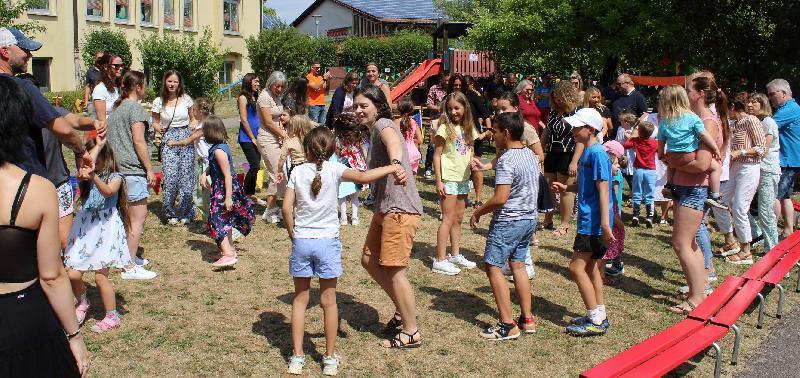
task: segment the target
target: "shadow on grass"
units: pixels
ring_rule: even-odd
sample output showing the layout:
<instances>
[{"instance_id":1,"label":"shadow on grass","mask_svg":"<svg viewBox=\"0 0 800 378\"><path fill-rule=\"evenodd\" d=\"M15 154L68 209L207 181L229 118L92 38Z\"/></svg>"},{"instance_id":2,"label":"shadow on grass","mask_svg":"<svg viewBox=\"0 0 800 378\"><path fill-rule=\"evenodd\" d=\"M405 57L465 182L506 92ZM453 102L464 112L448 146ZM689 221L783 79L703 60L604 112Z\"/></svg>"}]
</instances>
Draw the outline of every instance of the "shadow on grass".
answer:
<instances>
[{"instance_id":1,"label":"shadow on grass","mask_svg":"<svg viewBox=\"0 0 800 378\"><path fill-rule=\"evenodd\" d=\"M460 319L482 328L490 326L490 324L477 319L478 315L486 313L495 316L496 312L494 308L489 306L483 299L473 294L455 290L444 290L432 287L421 287L418 290L433 296L432 303L432 309L441 312L453 314L456 318Z\"/></svg>"},{"instance_id":2,"label":"shadow on grass","mask_svg":"<svg viewBox=\"0 0 800 378\"><path fill-rule=\"evenodd\" d=\"M87 298L92 305L86 315L86 320L91 319L95 319L100 322L105 317L106 311L104 308L101 296L99 290L96 286L92 285L85 281L86 276L88 272L84 274L84 282ZM115 291L116 310L117 310L119 314L124 315L128 313L126 306L126 299L117 291Z\"/></svg>"},{"instance_id":3,"label":"shadow on grass","mask_svg":"<svg viewBox=\"0 0 800 378\"><path fill-rule=\"evenodd\" d=\"M670 298L673 293L657 289L640 280L630 276L624 276L615 284L611 287L621 290L644 299L656 300L660 303L668 303L663 300L658 300L655 298ZM572 282L572 278L566 266L557 265L549 262L541 261L534 265L560 275Z\"/></svg>"},{"instance_id":4,"label":"shadow on grass","mask_svg":"<svg viewBox=\"0 0 800 378\"><path fill-rule=\"evenodd\" d=\"M412 251L411 258L421 261L427 268L432 268L432 259L436 254L436 246L425 242L415 242ZM469 260L474 262L480 266L483 260L483 257L474 251L463 246L460 249L460 253Z\"/></svg>"},{"instance_id":5,"label":"shadow on grass","mask_svg":"<svg viewBox=\"0 0 800 378\"><path fill-rule=\"evenodd\" d=\"M532 312L537 317L548 321L558 326L565 326L569 325L567 320L564 320L565 316L569 318L580 316L579 314L570 311L564 306L551 302L543 297L537 295L535 290L536 288L535 283L536 279L534 277L532 291L533 291ZM516 313L519 306L519 301L513 283L509 282L511 293L511 298L513 307L511 312ZM476 289L476 291L485 293L492 294L491 286L484 286ZM577 289L575 295L578 295Z\"/></svg>"},{"instance_id":6,"label":"shadow on grass","mask_svg":"<svg viewBox=\"0 0 800 378\"><path fill-rule=\"evenodd\" d=\"M343 320L347 321L348 325L359 332L368 332L378 337L384 337L380 328L378 311L373 307L357 301L356 298L349 294L337 291L336 295L339 317L339 321ZM312 287L309 294L309 308L319 306L320 293L318 288ZM278 295L277 299L291 306L294 295L293 291L279 296ZM348 336L346 332L340 324L338 328L338 336L344 338Z\"/></svg>"},{"instance_id":7,"label":"shadow on grass","mask_svg":"<svg viewBox=\"0 0 800 378\"><path fill-rule=\"evenodd\" d=\"M196 240L187 240L186 243L191 250L200 252L201 257L204 262L211 263L215 262L219 257L220 251L216 244L210 241Z\"/></svg>"},{"instance_id":8,"label":"shadow on grass","mask_svg":"<svg viewBox=\"0 0 800 378\"><path fill-rule=\"evenodd\" d=\"M252 324L252 332L266 338L267 342L280 350L281 355L288 359L293 354L293 350L291 336L291 324L284 314L278 312L266 311L259 315L259 320ZM312 335L305 333L303 339L303 351L307 353L313 361L318 361L322 359L322 354L316 348L314 344L311 340Z\"/></svg>"}]
</instances>

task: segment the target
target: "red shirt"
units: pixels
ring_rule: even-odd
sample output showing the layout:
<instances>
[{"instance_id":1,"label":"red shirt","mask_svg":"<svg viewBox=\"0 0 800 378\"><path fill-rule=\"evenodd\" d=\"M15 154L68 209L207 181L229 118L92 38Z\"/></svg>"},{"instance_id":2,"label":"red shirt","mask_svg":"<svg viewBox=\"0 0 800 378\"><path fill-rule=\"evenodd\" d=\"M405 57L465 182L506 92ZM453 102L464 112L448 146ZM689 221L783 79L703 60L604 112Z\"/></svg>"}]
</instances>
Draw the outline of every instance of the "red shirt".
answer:
<instances>
[{"instance_id":1,"label":"red shirt","mask_svg":"<svg viewBox=\"0 0 800 378\"><path fill-rule=\"evenodd\" d=\"M656 169L655 162L655 158L658 148L658 140L651 138L641 138L637 137L628 139L623 145L625 149L633 148L636 154L636 157L633 163L634 168Z\"/></svg>"},{"instance_id":2,"label":"red shirt","mask_svg":"<svg viewBox=\"0 0 800 378\"><path fill-rule=\"evenodd\" d=\"M541 112L539 108L537 107L536 103L533 99L528 103L520 96L518 96L519 104L519 110L525 121L527 122L535 128L537 132L537 134L541 134L541 129L540 122Z\"/></svg>"}]
</instances>

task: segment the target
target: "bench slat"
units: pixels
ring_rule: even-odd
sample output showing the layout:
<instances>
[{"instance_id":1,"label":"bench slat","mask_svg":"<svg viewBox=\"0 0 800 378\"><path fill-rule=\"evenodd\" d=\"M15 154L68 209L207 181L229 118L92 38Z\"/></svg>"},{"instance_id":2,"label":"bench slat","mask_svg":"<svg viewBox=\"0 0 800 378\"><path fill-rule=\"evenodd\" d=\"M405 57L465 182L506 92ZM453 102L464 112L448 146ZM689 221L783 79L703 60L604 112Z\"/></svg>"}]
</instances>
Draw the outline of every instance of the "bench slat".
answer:
<instances>
[{"instance_id":1,"label":"bench slat","mask_svg":"<svg viewBox=\"0 0 800 378\"><path fill-rule=\"evenodd\" d=\"M781 282L782 279L789 273L800 258L800 247L796 247L788 254L769 271L760 281L774 285Z\"/></svg>"},{"instance_id":2,"label":"bench slat","mask_svg":"<svg viewBox=\"0 0 800 378\"><path fill-rule=\"evenodd\" d=\"M736 294L739 289L746 281L744 278L733 276L729 276L721 285L698 306L688 314L689 317L699 320L706 321L712 318L717 312L721 308Z\"/></svg>"},{"instance_id":3,"label":"bench slat","mask_svg":"<svg viewBox=\"0 0 800 378\"><path fill-rule=\"evenodd\" d=\"M676 344L644 363L622 375L622 377L634 377L638 378L647 377L660 377L668 373L697 354L701 352L726 335L728 331L727 327L713 324L709 324L682 341Z\"/></svg>"},{"instance_id":4,"label":"bench slat","mask_svg":"<svg viewBox=\"0 0 800 378\"><path fill-rule=\"evenodd\" d=\"M719 312L716 316L711 319L712 323L723 325L729 327L737 321L761 291L765 285L764 282L757 280L749 280L738 292Z\"/></svg>"},{"instance_id":5,"label":"bench slat","mask_svg":"<svg viewBox=\"0 0 800 378\"><path fill-rule=\"evenodd\" d=\"M641 364L656 355L660 352L696 333L698 330L702 329L705 323L694 319L688 319L688 318L664 330L635 345L607 360L582 373L581 377L589 378L600 377L608 377L617 376Z\"/></svg>"},{"instance_id":6,"label":"bench slat","mask_svg":"<svg viewBox=\"0 0 800 378\"><path fill-rule=\"evenodd\" d=\"M771 270L780 260L785 255L790 252L787 250L775 248L771 250L761 258L745 272L741 277L752 280L761 278Z\"/></svg>"}]
</instances>

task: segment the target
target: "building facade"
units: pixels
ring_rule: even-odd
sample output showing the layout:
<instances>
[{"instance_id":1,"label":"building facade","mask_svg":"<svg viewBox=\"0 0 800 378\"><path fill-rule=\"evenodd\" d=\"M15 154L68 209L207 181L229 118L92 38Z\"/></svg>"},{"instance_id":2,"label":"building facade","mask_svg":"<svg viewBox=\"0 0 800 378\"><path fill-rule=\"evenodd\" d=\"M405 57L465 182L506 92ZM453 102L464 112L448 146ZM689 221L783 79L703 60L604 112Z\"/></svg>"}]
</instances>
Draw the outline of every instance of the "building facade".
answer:
<instances>
[{"instance_id":1,"label":"building facade","mask_svg":"<svg viewBox=\"0 0 800 378\"><path fill-rule=\"evenodd\" d=\"M81 87L82 74L86 69L78 51L87 32L94 28L108 28L122 31L130 44L133 62L124 62L133 69L142 70L142 59L135 42L141 37L152 35L186 35L197 36L207 27L210 31L213 39L223 50L227 50L220 76L220 84L230 83L244 73L251 71L244 38L259 33L261 26L261 0L42 0L22 18L38 21L46 30L31 37L43 43L43 47L33 54L29 69L45 89L55 91L75 90Z\"/></svg>"}]
</instances>

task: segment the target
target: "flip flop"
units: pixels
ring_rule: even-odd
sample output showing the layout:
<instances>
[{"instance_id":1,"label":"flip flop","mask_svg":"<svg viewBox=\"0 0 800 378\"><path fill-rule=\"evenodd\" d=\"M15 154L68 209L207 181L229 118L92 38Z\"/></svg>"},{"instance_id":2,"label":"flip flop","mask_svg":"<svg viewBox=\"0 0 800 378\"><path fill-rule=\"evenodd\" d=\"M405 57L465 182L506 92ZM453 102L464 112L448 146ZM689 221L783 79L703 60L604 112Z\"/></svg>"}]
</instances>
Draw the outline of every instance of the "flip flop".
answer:
<instances>
[{"instance_id":1,"label":"flip flop","mask_svg":"<svg viewBox=\"0 0 800 378\"><path fill-rule=\"evenodd\" d=\"M739 256L738 254L734 254L726 257L726 261L732 264L737 265L749 265L753 264L753 257L752 253L748 253L744 258Z\"/></svg>"},{"instance_id":2,"label":"flip flop","mask_svg":"<svg viewBox=\"0 0 800 378\"><path fill-rule=\"evenodd\" d=\"M685 307L680 304L669 307L669 311L674 313L683 315L687 315L693 310L698 307L691 302L692 301L686 300L684 302L688 308Z\"/></svg>"},{"instance_id":3,"label":"flip flop","mask_svg":"<svg viewBox=\"0 0 800 378\"><path fill-rule=\"evenodd\" d=\"M570 227L568 226L559 226L554 230L552 231L552 235L560 237L560 236L564 236L567 234Z\"/></svg>"}]
</instances>

